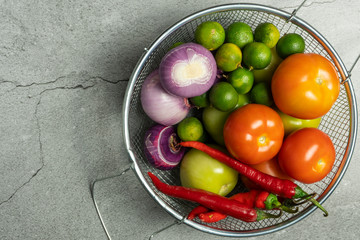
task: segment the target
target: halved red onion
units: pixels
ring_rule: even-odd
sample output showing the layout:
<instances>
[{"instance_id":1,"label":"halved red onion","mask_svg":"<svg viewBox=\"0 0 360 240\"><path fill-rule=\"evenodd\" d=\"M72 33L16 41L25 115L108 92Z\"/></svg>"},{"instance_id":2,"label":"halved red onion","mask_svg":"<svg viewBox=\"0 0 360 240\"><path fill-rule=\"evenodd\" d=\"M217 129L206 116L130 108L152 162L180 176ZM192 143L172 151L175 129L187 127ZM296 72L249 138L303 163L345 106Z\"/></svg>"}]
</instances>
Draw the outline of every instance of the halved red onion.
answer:
<instances>
[{"instance_id":1,"label":"halved red onion","mask_svg":"<svg viewBox=\"0 0 360 240\"><path fill-rule=\"evenodd\" d=\"M198 96L209 90L214 83L217 73L217 67L215 59L211 52L201 45L194 43L186 43L172 49L162 58L159 69L160 79L161 84L165 90L172 94L187 98Z\"/></svg>"},{"instance_id":2,"label":"halved red onion","mask_svg":"<svg viewBox=\"0 0 360 240\"><path fill-rule=\"evenodd\" d=\"M151 72L145 80L142 86L141 93L141 102L143 109L148 116L154 121L160 124L168 126L176 124L186 117L190 109L190 105L187 99L182 97L177 96L170 94L162 88L159 79L159 74L158 70Z\"/></svg>"},{"instance_id":3,"label":"halved red onion","mask_svg":"<svg viewBox=\"0 0 360 240\"><path fill-rule=\"evenodd\" d=\"M172 126L155 125L146 131L145 136L145 154L147 158L151 165L158 169L165 170L169 170L177 166L180 162L184 155L185 149L179 143L179 139L176 133L176 127Z\"/></svg>"}]
</instances>

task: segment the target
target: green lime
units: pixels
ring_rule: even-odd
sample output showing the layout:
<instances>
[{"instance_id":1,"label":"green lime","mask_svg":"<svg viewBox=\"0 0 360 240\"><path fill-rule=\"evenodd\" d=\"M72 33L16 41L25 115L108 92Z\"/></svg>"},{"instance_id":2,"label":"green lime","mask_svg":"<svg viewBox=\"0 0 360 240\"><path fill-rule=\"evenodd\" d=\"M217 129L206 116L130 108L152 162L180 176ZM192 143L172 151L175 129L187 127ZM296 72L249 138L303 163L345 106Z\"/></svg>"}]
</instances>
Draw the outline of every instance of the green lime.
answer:
<instances>
[{"instance_id":1,"label":"green lime","mask_svg":"<svg viewBox=\"0 0 360 240\"><path fill-rule=\"evenodd\" d=\"M266 23L259 24L256 28L254 32L254 37L255 41L264 43L266 45L270 48L271 48L275 47L280 37L280 33L276 26L271 23L266 22Z\"/></svg>"},{"instance_id":2,"label":"green lime","mask_svg":"<svg viewBox=\"0 0 360 240\"><path fill-rule=\"evenodd\" d=\"M237 69L231 72L228 76L228 80L229 82L235 89L239 94L244 94L248 93L251 89L253 85L254 81L254 76L252 72L252 71L249 70L244 68L237 68Z\"/></svg>"},{"instance_id":3,"label":"green lime","mask_svg":"<svg viewBox=\"0 0 360 240\"><path fill-rule=\"evenodd\" d=\"M238 102L235 108L237 108L247 105L245 104L249 104L251 102L250 95L248 94L239 94Z\"/></svg>"},{"instance_id":4,"label":"green lime","mask_svg":"<svg viewBox=\"0 0 360 240\"><path fill-rule=\"evenodd\" d=\"M199 108L203 108L209 106L208 93L209 92L206 92L201 95L193 97L189 99L192 104L196 107Z\"/></svg>"},{"instance_id":5,"label":"green lime","mask_svg":"<svg viewBox=\"0 0 360 240\"><path fill-rule=\"evenodd\" d=\"M250 70L255 69L262 69L266 67L270 64L272 56L271 49L263 43L257 42L253 42L246 45L243 52L243 62L248 66Z\"/></svg>"},{"instance_id":6,"label":"green lime","mask_svg":"<svg viewBox=\"0 0 360 240\"><path fill-rule=\"evenodd\" d=\"M230 111L234 109L238 101L238 94L234 88L230 83L226 82L218 82L210 89L209 96L210 103L217 109L225 112Z\"/></svg>"},{"instance_id":7,"label":"green lime","mask_svg":"<svg viewBox=\"0 0 360 240\"><path fill-rule=\"evenodd\" d=\"M298 34L294 33L290 33L281 37L277 44L276 49L279 56L284 59L289 56L296 53L303 53L305 49L305 42L303 38Z\"/></svg>"},{"instance_id":8,"label":"green lime","mask_svg":"<svg viewBox=\"0 0 360 240\"><path fill-rule=\"evenodd\" d=\"M236 45L240 48L242 48L247 44L253 42L253 33L251 27L245 23L241 22L234 22L227 28L225 33L226 37L225 41L230 43L234 43Z\"/></svg>"},{"instance_id":9,"label":"green lime","mask_svg":"<svg viewBox=\"0 0 360 240\"><path fill-rule=\"evenodd\" d=\"M215 55L215 58L218 68L226 72L230 72L241 66L242 57L242 53L239 47L236 45L232 43L225 43L218 49Z\"/></svg>"},{"instance_id":10,"label":"green lime","mask_svg":"<svg viewBox=\"0 0 360 240\"><path fill-rule=\"evenodd\" d=\"M202 22L196 29L195 32L195 41L211 51L216 49L218 48L224 43L225 39L225 31L221 24L217 22L213 21Z\"/></svg>"},{"instance_id":11,"label":"green lime","mask_svg":"<svg viewBox=\"0 0 360 240\"><path fill-rule=\"evenodd\" d=\"M276 48L272 48L271 50L272 54L271 62L270 63L266 68L257 70L254 69L252 72L254 76L254 79L255 83L266 81L264 82L271 82L272 77L275 71L283 59L279 57L276 51Z\"/></svg>"},{"instance_id":12,"label":"green lime","mask_svg":"<svg viewBox=\"0 0 360 240\"><path fill-rule=\"evenodd\" d=\"M176 42L168 49L170 50L180 45L184 44L184 42Z\"/></svg>"},{"instance_id":13,"label":"green lime","mask_svg":"<svg viewBox=\"0 0 360 240\"><path fill-rule=\"evenodd\" d=\"M255 84L255 85L251 91L251 101L255 103L262 104L267 106L271 106L273 104L273 100L271 90L270 84L266 82L262 82Z\"/></svg>"},{"instance_id":14,"label":"green lime","mask_svg":"<svg viewBox=\"0 0 360 240\"><path fill-rule=\"evenodd\" d=\"M197 141L201 139L204 133L203 127L201 121L195 117L187 117L180 122L177 127L177 133L180 139L184 141Z\"/></svg>"}]
</instances>

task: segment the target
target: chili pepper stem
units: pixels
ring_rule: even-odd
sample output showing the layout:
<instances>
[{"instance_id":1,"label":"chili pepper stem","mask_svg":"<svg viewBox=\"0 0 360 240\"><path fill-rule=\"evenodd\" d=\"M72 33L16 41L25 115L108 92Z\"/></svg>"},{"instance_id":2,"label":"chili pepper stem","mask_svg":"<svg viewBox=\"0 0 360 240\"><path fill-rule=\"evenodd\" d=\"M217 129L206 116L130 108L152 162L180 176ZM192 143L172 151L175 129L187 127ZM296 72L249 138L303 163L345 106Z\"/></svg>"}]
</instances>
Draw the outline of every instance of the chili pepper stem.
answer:
<instances>
[{"instance_id":1,"label":"chili pepper stem","mask_svg":"<svg viewBox=\"0 0 360 240\"><path fill-rule=\"evenodd\" d=\"M274 201L272 205L272 208L275 209L281 207L282 204L278 201Z\"/></svg>"},{"instance_id":2,"label":"chili pepper stem","mask_svg":"<svg viewBox=\"0 0 360 240\"><path fill-rule=\"evenodd\" d=\"M295 209L282 205L280 208L282 210L288 213L297 213L299 209L298 208L297 206Z\"/></svg>"},{"instance_id":3,"label":"chili pepper stem","mask_svg":"<svg viewBox=\"0 0 360 240\"><path fill-rule=\"evenodd\" d=\"M270 193L266 199L264 203L266 207L266 209L270 210L275 208L279 208L281 205L282 204L278 201L277 196L271 193Z\"/></svg>"},{"instance_id":4,"label":"chili pepper stem","mask_svg":"<svg viewBox=\"0 0 360 240\"><path fill-rule=\"evenodd\" d=\"M308 194L303 190L299 187L296 187L295 190L295 194L293 198L293 199L298 198L306 200L311 202L321 210L324 212L324 216L327 217L328 215L328 213L326 209L318 202L314 199L314 194ZM296 203L295 201L294 203Z\"/></svg>"},{"instance_id":5,"label":"chili pepper stem","mask_svg":"<svg viewBox=\"0 0 360 240\"><path fill-rule=\"evenodd\" d=\"M307 202L310 197L313 198L315 197L316 193L311 193L313 194L309 194L301 198L297 199L293 199L292 201L294 206L298 205L302 205L303 203Z\"/></svg>"},{"instance_id":6,"label":"chili pepper stem","mask_svg":"<svg viewBox=\"0 0 360 240\"><path fill-rule=\"evenodd\" d=\"M295 193L293 197L291 198L295 199L299 199L297 198L303 199L309 196L310 195L303 190L303 189L298 186L295 189Z\"/></svg>"},{"instance_id":7,"label":"chili pepper stem","mask_svg":"<svg viewBox=\"0 0 360 240\"><path fill-rule=\"evenodd\" d=\"M283 212L280 208L279 210L280 210L279 214L272 214L264 211L258 210L257 211L257 221L258 221L269 218L280 218L282 216Z\"/></svg>"},{"instance_id":8,"label":"chili pepper stem","mask_svg":"<svg viewBox=\"0 0 360 240\"><path fill-rule=\"evenodd\" d=\"M321 205L320 204L320 203L315 200L315 199L311 197L309 200L310 201L316 206L324 212L324 216L327 217L328 215L328 213L326 209Z\"/></svg>"},{"instance_id":9,"label":"chili pepper stem","mask_svg":"<svg viewBox=\"0 0 360 240\"><path fill-rule=\"evenodd\" d=\"M287 207L291 207L289 208L297 206L304 204L304 203L310 201L308 200L310 197L314 198L316 194L317 193L312 193L314 194L310 194L298 199L287 199L282 203Z\"/></svg>"}]
</instances>

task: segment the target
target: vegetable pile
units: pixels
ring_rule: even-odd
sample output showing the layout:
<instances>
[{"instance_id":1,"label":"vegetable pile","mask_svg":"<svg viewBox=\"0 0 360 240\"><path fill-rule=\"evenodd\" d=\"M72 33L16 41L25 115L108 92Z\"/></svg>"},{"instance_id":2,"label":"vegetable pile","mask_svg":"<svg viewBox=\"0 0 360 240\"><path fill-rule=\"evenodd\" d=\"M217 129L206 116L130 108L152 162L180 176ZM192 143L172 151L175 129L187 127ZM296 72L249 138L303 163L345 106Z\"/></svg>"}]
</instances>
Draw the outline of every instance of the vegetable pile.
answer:
<instances>
[{"instance_id":1,"label":"vegetable pile","mask_svg":"<svg viewBox=\"0 0 360 240\"><path fill-rule=\"evenodd\" d=\"M144 111L154 124L144 135L144 152L149 164L158 169L165 171L176 168L180 171L181 186L174 186L166 184L149 171L148 175L157 189L167 195L199 203L187 216L190 221L196 218L204 222L218 222L229 216L248 222L280 217L283 212L297 213L299 204L310 202L317 206L327 217L328 213L315 199L315 194L305 192L296 182L311 184L322 180L329 174L334 164L336 152L330 137L318 128L322 118L331 109L339 94L340 84L335 67L328 59L316 53L306 52L306 44L302 36L296 33L289 33L282 36L276 26L267 22L259 24L254 30L244 22L234 22L225 29L219 22L209 21L200 24L194 33L194 42L176 42L163 57L158 67L145 79L141 91L141 103ZM236 189L240 180L249 192L242 192ZM279 213L275 215L266 210L275 210Z\"/></svg>"}]
</instances>

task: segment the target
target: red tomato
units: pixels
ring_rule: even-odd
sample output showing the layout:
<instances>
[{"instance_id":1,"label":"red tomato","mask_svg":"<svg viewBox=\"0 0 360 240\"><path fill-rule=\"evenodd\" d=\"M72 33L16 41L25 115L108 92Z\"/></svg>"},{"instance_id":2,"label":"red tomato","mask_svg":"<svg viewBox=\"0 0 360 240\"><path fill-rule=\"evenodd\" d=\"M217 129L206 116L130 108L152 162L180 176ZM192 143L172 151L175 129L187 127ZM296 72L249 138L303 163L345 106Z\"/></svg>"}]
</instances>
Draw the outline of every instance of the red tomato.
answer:
<instances>
[{"instance_id":1,"label":"red tomato","mask_svg":"<svg viewBox=\"0 0 360 240\"><path fill-rule=\"evenodd\" d=\"M275 156L280 149L284 135L284 129L282 121L277 112L271 108L260 104L247 104L231 113L225 123L223 132L225 145L230 153L238 160L247 164L257 164L269 160Z\"/></svg>"},{"instance_id":2,"label":"red tomato","mask_svg":"<svg viewBox=\"0 0 360 240\"><path fill-rule=\"evenodd\" d=\"M263 162L258 164L250 165L252 167L262 172L270 175L276 177L283 179L293 180L292 178L285 173L283 172L278 163L278 161L276 157L274 158L273 158L268 161Z\"/></svg>"},{"instance_id":3,"label":"red tomato","mask_svg":"<svg viewBox=\"0 0 360 240\"><path fill-rule=\"evenodd\" d=\"M340 85L338 75L334 66L329 60L322 56L314 53L299 53L287 57L278 67L273 76L271 86L273 98L276 105L281 111L296 118L305 119L311 119L318 118L324 115L329 111L339 95Z\"/></svg>"},{"instance_id":4,"label":"red tomato","mask_svg":"<svg viewBox=\"0 0 360 240\"><path fill-rule=\"evenodd\" d=\"M291 177L303 183L313 183L322 180L331 170L335 161L335 150L332 142L329 136L320 130L315 128L304 128L294 132L287 137L284 142L279 153L278 158L279 164L283 171Z\"/></svg>"}]
</instances>

